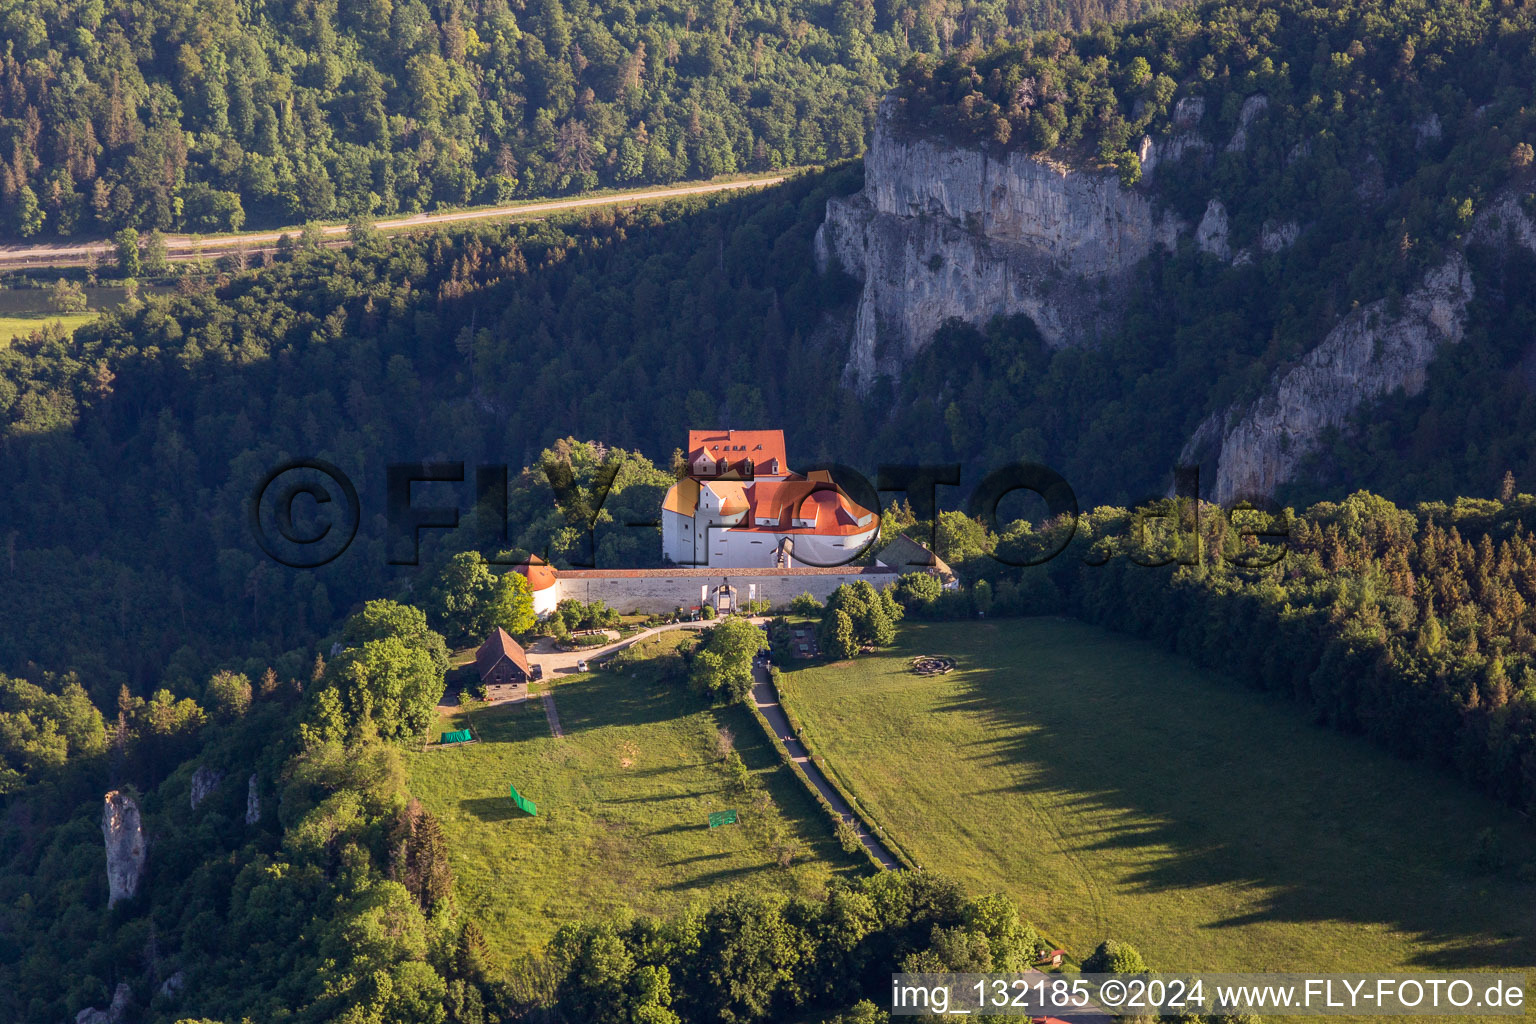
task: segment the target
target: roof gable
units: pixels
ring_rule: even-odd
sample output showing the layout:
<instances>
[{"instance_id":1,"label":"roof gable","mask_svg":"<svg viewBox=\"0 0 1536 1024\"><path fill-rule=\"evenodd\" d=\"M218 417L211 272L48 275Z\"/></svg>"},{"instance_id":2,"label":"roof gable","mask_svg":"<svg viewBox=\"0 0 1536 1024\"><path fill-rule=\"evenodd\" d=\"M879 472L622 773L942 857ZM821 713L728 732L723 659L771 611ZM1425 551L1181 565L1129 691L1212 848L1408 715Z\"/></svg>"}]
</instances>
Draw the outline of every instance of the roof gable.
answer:
<instances>
[{"instance_id":1,"label":"roof gable","mask_svg":"<svg viewBox=\"0 0 1536 1024\"><path fill-rule=\"evenodd\" d=\"M531 673L524 649L501 627L496 627L487 639L476 652L475 661L477 670L483 679L503 658L509 660L520 669L525 677L531 677Z\"/></svg>"}]
</instances>

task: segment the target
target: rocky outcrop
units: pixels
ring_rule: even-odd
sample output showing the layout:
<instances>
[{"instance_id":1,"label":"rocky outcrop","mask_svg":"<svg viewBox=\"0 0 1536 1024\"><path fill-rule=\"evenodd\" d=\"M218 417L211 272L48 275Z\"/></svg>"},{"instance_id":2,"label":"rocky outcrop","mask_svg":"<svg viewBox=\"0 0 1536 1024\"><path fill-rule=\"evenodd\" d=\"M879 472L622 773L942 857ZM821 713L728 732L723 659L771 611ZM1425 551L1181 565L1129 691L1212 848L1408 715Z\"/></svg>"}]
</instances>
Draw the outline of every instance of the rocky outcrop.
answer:
<instances>
[{"instance_id":1,"label":"rocky outcrop","mask_svg":"<svg viewBox=\"0 0 1536 1024\"><path fill-rule=\"evenodd\" d=\"M1205 110L1205 99L1199 96L1190 96L1177 101L1167 132L1155 138L1151 135L1143 136L1137 152L1142 171L1143 182L1151 182L1159 165L1176 163L1190 153L1203 157L1210 154L1212 146L1200 133L1198 127Z\"/></svg>"},{"instance_id":2,"label":"rocky outcrop","mask_svg":"<svg viewBox=\"0 0 1536 1024\"><path fill-rule=\"evenodd\" d=\"M1201 251L1225 262L1231 258L1228 217L1224 204L1218 199L1211 199L1195 232L1196 247Z\"/></svg>"},{"instance_id":3,"label":"rocky outcrop","mask_svg":"<svg viewBox=\"0 0 1536 1024\"><path fill-rule=\"evenodd\" d=\"M908 135L901 126L899 101L889 97L881 107L871 147L865 158L865 189L854 196L830 200L814 249L823 269L834 261L863 282L844 381L862 390L881 374L894 374L950 317L980 324L996 315L1028 314L1051 346L1090 340L1118 306L1114 283L1158 245L1173 246L1180 228L1177 220L1157 214L1144 194L1121 186L1115 173L1068 170L1021 152L992 152Z\"/></svg>"},{"instance_id":4,"label":"rocky outcrop","mask_svg":"<svg viewBox=\"0 0 1536 1024\"><path fill-rule=\"evenodd\" d=\"M1270 383L1264 394L1250 407L1214 414L1203 423L1179 457L1180 464L1215 464L1215 485L1210 497L1219 502L1271 496L1277 486L1292 479L1296 466L1315 446L1325 429L1340 426L1359 405L1399 389L1414 395L1423 389L1426 369L1441 345L1461 340L1463 313L1474 292L1465 259L1457 252L1427 276L1421 286L1408 296L1399 315L1390 316L1385 299L1353 311L1297 366Z\"/></svg>"},{"instance_id":5,"label":"rocky outcrop","mask_svg":"<svg viewBox=\"0 0 1536 1024\"><path fill-rule=\"evenodd\" d=\"M163 981L157 991L158 998L173 1000L178 997L185 987L185 971L178 970Z\"/></svg>"},{"instance_id":6,"label":"rocky outcrop","mask_svg":"<svg viewBox=\"0 0 1536 1024\"><path fill-rule=\"evenodd\" d=\"M131 899L135 896L143 874L146 857L146 845L139 809L132 797L115 790L107 793L104 800L102 827L105 842L109 888L109 907L125 899Z\"/></svg>"},{"instance_id":7,"label":"rocky outcrop","mask_svg":"<svg viewBox=\"0 0 1536 1024\"><path fill-rule=\"evenodd\" d=\"M75 1017L75 1024L123 1024L132 1005L132 991L128 983L119 983L108 1008L104 1010L92 1007L81 1010Z\"/></svg>"},{"instance_id":8,"label":"rocky outcrop","mask_svg":"<svg viewBox=\"0 0 1536 1024\"><path fill-rule=\"evenodd\" d=\"M195 810L218 785L223 780L223 774L204 765L198 767L191 780L190 797L190 803L191 809Z\"/></svg>"},{"instance_id":9,"label":"rocky outcrop","mask_svg":"<svg viewBox=\"0 0 1536 1024\"><path fill-rule=\"evenodd\" d=\"M248 779L247 794L247 802L244 820L246 825L254 825L260 822L261 814L261 808L257 774L253 772Z\"/></svg>"},{"instance_id":10,"label":"rocky outcrop","mask_svg":"<svg viewBox=\"0 0 1536 1024\"><path fill-rule=\"evenodd\" d=\"M1260 94L1247 97L1240 111L1238 124L1232 137L1226 147L1226 152L1241 152L1246 149L1249 138L1249 131L1257 117L1265 111L1269 104L1267 96Z\"/></svg>"},{"instance_id":11,"label":"rocky outcrop","mask_svg":"<svg viewBox=\"0 0 1536 1024\"><path fill-rule=\"evenodd\" d=\"M1416 146L1420 147L1439 140L1442 135L1442 125L1437 113L1432 111L1430 113L1416 122L1414 126Z\"/></svg>"},{"instance_id":12,"label":"rocky outcrop","mask_svg":"<svg viewBox=\"0 0 1536 1024\"><path fill-rule=\"evenodd\" d=\"M1325 430L1341 426L1362 405L1396 392L1416 396L1425 386L1428 368L1442 346L1461 341L1466 309L1476 291L1466 259L1458 250L1429 272L1396 309L1384 299L1350 312L1296 367L1277 373L1256 402L1214 413L1202 423L1180 454L1179 464L1201 464L1203 479L1215 481L1208 496L1219 502L1271 496L1277 487L1292 480L1301 461L1313 451ZM1499 247L1520 246L1536 253L1536 226L1514 194L1504 193L1477 215L1467 240Z\"/></svg>"},{"instance_id":13,"label":"rocky outcrop","mask_svg":"<svg viewBox=\"0 0 1536 1024\"><path fill-rule=\"evenodd\" d=\"M1265 254L1273 254L1290 247L1300 235L1300 225L1294 221L1277 221L1271 220L1265 222L1261 229L1259 247Z\"/></svg>"}]
</instances>

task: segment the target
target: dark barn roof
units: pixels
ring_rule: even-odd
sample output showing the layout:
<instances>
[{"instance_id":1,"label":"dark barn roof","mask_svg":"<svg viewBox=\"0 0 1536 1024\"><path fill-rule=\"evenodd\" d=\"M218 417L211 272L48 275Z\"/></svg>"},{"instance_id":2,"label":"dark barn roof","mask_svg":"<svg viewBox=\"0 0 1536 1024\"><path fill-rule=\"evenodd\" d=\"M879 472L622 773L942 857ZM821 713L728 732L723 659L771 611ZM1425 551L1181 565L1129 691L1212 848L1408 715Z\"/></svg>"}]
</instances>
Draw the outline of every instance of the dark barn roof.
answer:
<instances>
[{"instance_id":1,"label":"dark barn roof","mask_svg":"<svg viewBox=\"0 0 1536 1024\"><path fill-rule=\"evenodd\" d=\"M503 629L497 626L477 651L475 658L476 667L483 680L503 658L507 659L520 669L525 678L531 678L532 674L524 649Z\"/></svg>"}]
</instances>

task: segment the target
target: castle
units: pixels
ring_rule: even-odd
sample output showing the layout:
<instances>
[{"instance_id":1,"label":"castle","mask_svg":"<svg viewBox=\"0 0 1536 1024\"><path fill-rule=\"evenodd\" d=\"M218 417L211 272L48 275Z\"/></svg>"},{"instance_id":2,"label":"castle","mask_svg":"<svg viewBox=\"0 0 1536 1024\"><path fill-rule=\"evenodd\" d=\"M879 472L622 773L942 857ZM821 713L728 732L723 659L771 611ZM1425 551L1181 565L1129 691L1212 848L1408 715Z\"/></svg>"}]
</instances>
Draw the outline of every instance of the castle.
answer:
<instances>
[{"instance_id":1,"label":"castle","mask_svg":"<svg viewBox=\"0 0 1536 1024\"><path fill-rule=\"evenodd\" d=\"M879 539L879 516L855 502L823 472L797 474L788 469L782 430L690 430L685 474L666 494L662 506L663 567L644 569L558 569L538 561L518 568L529 580L536 615L549 615L562 600L601 601L623 613L662 614L710 605L720 612L734 611L751 601L765 600L777 608L805 591L823 601L841 584L864 580L879 589L893 584L902 573L918 569L948 574L948 567L913 542L892 545L893 557L866 565L850 564Z\"/></svg>"},{"instance_id":2,"label":"castle","mask_svg":"<svg viewBox=\"0 0 1536 1024\"><path fill-rule=\"evenodd\" d=\"M691 430L687 438L686 475L669 489L662 506L663 559L678 566L748 568L816 568L846 565L868 548L879 535L879 516L855 502L823 472L802 475L789 470L782 430Z\"/></svg>"}]
</instances>

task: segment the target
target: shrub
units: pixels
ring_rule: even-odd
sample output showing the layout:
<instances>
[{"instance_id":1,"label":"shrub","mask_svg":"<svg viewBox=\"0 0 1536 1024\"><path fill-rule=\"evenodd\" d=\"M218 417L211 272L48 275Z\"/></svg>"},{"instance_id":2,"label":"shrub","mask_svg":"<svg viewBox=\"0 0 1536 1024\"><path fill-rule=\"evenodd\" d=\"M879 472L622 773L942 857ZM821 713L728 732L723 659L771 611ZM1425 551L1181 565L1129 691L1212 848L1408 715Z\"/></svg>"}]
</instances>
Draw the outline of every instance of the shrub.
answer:
<instances>
[{"instance_id":1,"label":"shrub","mask_svg":"<svg viewBox=\"0 0 1536 1024\"><path fill-rule=\"evenodd\" d=\"M821 613L823 606L813 595L806 591L794 598L789 605L789 611L795 614L809 616L816 616Z\"/></svg>"},{"instance_id":2,"label":"shrub","mask_svg":"<svg viewBox=\"0 0 1536 1024\"><path fill-rule=\"evenodd\" d=\"M88 307L88 301L83 288L80 284L59 277L49 291L49 305L55 312L68 313L84 312Z\"/></svg>"},{"instance_id":3,"label":"shrub","mask_svg":"<svg viewBox=\"0 0 1536 1024\"><path fill-rule=\"evenodd\" d=\"M1083 963L1083 973L1101 973L1134 974L1146 972L1147 968L1145 962L1137 950L1127 943L1111 939L1103 942L1097 948Z\"/></svg>"},{"instance_id":4,"label":"shrub","mask_svg":"<svg viewBox=\"0 0 1536 1024\"><path fill-rule=\"evenodd\" d=\"M838 822L836 830L837 838L844 852L851 854L858 853L863 845L856 828L845 819Z\"/></svg>"}]
</instances>

